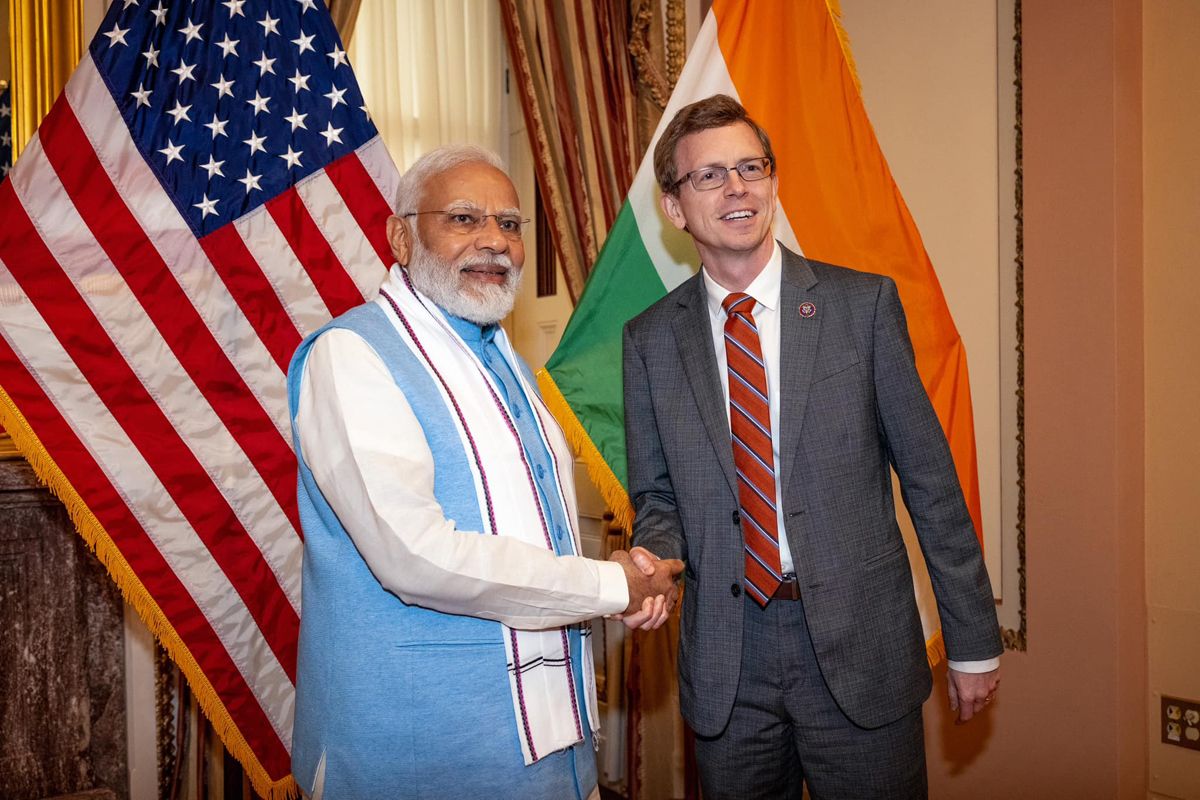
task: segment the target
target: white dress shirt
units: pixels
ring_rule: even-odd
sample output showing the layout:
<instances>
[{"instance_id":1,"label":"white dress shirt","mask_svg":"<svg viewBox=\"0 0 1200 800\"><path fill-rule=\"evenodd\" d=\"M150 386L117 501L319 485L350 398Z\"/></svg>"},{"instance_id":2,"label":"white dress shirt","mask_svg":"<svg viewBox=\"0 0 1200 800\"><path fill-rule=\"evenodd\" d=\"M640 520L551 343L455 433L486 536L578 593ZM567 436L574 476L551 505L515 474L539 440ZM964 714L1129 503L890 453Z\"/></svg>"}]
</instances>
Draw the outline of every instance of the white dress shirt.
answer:
<instances>
[{"instance_id":1,"label":"white dress shirt","mask_svg":"<svg viewBox=\"0 0 1200 800\"><path fill-rule=\"evenodd\" d=\"M782 252L777 241L769 259L760 273L743 291L756 301L753 314L758 330L767 379L773 458L776 475L776 501L781 567L783 574L795 572L793 556L787 541L780 484L778 478L780 431L780 320L779 309L782 273ZM715 358L725 400L725 411L729 425L729 397L727 359L724 335L726 316L721 304L732 291L719 284L707 269L702 266L703 282L706 291ZM981 661L947 662L950 668L963 672L987 672L999 667L999 658Z\"/></svg>"},{"instance_id":2,"label":"white dress shirt","mask_svg":"<svg viewBox=\"0 0 1200 800\"><path fill-rule=\"evenodd\" d=\"M537 629L568 624L624 611L630 601L623 568L616 563L556 554L511 538L460 531L444 514L434 495L434 462L419 422L382 359L358 334L335 328L322 335L312 347L302 376L297 422L302 451L320 489L377 579L404 601L445 612L493 619L515 628Z\"/></svg>"}]
</instances>

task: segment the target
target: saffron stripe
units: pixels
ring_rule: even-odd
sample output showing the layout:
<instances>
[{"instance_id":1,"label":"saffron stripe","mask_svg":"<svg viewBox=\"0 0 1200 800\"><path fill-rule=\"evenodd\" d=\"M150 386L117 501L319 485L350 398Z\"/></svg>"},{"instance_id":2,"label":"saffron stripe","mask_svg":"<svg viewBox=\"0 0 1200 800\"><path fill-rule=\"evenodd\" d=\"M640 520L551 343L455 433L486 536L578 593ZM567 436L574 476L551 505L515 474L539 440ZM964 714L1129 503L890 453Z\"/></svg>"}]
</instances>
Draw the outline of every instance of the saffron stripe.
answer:
<instances>
[{"instance_id":1,"label":"saffron stripe","mask_svg":"<svg viewBox=\"0 0 1200 800\"><path fill-rule=\"evenodd\" d=\"M179 362L251 463L295 530L300 528L294 478L296 463L294 453L219 345L129 210L99 162L65 97L61 95L47 116L39 139L46 157L90 232L122 277Z\"/></svg>"},{"instance_id":2,"label":"saffron stripe","mask_svg":"<svg viewBox=\"0 0 1200 800\"><path fill-rule=\"evenodd\" d=\"M363 302L362 294L339 261L298 194L293 186L266 203L268 211L300 262L326 306L331 317L335 317Z\"/></svg>"},{"instance_id":3,"label":"saffron stripe","mask_svg":"<svg viewBox=\"0 0 1200 800\"><path fill-rule=\"evenodd\" d=\"M389 198L385 198L375 186L357 153L342 157L326 167L325 174L333 184L352 215L370 242L386 270L394 261L386 233L386 222L392 211Z\"/></svg>"},{"instance_id":4,"label":"saffron stripe","mask_svg":"<svg viewBox=\"0 0 1200 800\"><path fill-rule=\"evenodd\" d=\"M0 247L20 243L20 250L0 249L0 257L50 327L57 332L65 350L154 471L222 569L229 576L290 679L294 681L298 617L271 570L226 501L124 359L112 357L117 348L73 284L65 277L16 196L11 182L0 183L0 206L9 208L6 221L13 236L0 241Z\"/></svg>"},{"instance_id":5,"label":"saffron stripe","mask_svg":"<svg viewBox=\"0 0 1200 800\"><path fill-rule=\"evenodd\" d=\"M919 371L946 434L977 534L982 535L978 470L965 353L928 253L877 141L860 93L856 89L828 3L780 3L769 14L757 13L744 3L714 4L719 46L712 59L725 61L731 81L747 110L771 135L780 173L789 176L779 185L779 198L789 218L804 221L801 244L807 253L819 253L822 259L893 277L904 302ZM780 103L779 87L804 86L804 103ZM779 36L780 31L803 31L819 46L795 47L793 36ZM768 73L774 80L761 80Z\"/></svg>"},{"instance_id":6,"label":"saffron stripe","mask_svg":"<svg viewBox=\"0 0 1200 800\"><path fill-rule=\"evenodd\" d=\"M54 460L68 482L80 495L158 607L220 697L254 697L246 682L189 592L155 546L99 466L3 336L0 336L0 370L5 375L4 388L42 442L55 442ZM285 772L290 759L285 743L281 741L258 702L236 702L225 706L232 720L246 740L260 742L266 747L259 751L265 767L277 775ZM0 208L7 210L7 198L2 198Z\"/></svg>"}]
</instances>

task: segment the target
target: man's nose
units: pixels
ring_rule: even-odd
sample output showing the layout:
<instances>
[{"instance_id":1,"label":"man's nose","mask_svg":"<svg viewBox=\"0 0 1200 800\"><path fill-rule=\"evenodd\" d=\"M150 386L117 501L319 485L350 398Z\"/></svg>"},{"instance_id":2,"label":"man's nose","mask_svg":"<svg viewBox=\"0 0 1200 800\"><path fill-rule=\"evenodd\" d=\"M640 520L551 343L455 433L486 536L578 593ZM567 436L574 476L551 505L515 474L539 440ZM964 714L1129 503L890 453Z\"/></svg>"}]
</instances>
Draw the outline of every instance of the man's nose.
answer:
<instances>
[{"instance_id":1,"label":"man's nose","mask_svg":"<svg viewBox=\"0 0 1200 800\"><path fill-rule=\"evenodd\" d=\"M499 220L494 216L490 215L483 218L483 225L475 234L475 245L477 249L487 250L494 252L506 252L510 246L510 241L501 229Z\"/></svg>"},{"instance_id":2,"label":"man's nose","mask_svg":"<svg viewBox=\"0 0 1200 800\"><path fill-rule=\"evenodd\" d=\"M743 179L740 172L735 169L730 169L727 174L724 188L727 196L737 196L745 194L748 190L748 182Z\"/></svg>"}]
</instances>

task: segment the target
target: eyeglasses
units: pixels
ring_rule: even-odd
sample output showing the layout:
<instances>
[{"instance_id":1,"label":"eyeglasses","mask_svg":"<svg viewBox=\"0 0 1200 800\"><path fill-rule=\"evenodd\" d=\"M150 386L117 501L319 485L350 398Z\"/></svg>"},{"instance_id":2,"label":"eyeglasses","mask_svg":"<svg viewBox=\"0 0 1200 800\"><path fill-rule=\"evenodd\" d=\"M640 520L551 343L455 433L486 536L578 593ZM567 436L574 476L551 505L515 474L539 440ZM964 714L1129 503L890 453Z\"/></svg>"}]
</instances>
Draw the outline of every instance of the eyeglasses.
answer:
<instances>
[{"instance_id":1,"label":"eyeglasses","mask_svg":"<svg viewBox=\"0 0 1200 800\"><path fill-rule=\"evenodd\" d=\"M530 219L523 219L511 214L481 214L473 211L459 210L445 211L433 210L431 211L410 212L400 215L405 218L422 215L439 215L444 219L446 224L455 234L475 234L483 229L488 218L494 218L501 233L510 240L521 240L524 225L529 223Z\"/></svg>"},{"instance_id":2,"label":"eyeglasses","mask_svg":"<svg viewBox=\"0 0 1200 800\"><path fill-rule=\"evenodd\" d=\"M767 156L743 161L732 167L718 166L709 166L694 170L682 176L671 187L672 192L676 192L685 181L689 181L697 191L706 191L719 188L727 182L728 175L731 170L736 170L742 180L749 182L761 180L773 174L774 161Z\"/></svg>"}]
</instances>

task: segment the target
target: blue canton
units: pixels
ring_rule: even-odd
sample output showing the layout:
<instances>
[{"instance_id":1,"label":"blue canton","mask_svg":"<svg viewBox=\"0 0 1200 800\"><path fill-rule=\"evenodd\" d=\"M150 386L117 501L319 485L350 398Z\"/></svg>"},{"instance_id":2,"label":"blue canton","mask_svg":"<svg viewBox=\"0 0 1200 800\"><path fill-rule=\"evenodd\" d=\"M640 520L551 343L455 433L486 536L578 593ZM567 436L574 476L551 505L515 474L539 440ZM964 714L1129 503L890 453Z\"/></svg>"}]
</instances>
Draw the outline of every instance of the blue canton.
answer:
<instances>
[{"instance_id":1,"label":"blue canton","mask_svg":"<svg viewBox=\"0 0 1200 800\"><path fill-rule=\"evenodd\" d=\"M12 126L11 89L6 86L0 94L0 179L7 177L12 161Z\"/></svg>"},{"instance_id":2,"label":"blue canton","mask_svg":"<svg viewBox=\"0 0 1200 800\"><path fill-rule=\"evenodd\" d=\"M313 0L226 0L220 3L177 0L115 0L89 50L140 151L198 237L252 211L291 186L369 141L376 133L338 35L323 2Z\"/></svg>"}]
</instances>

